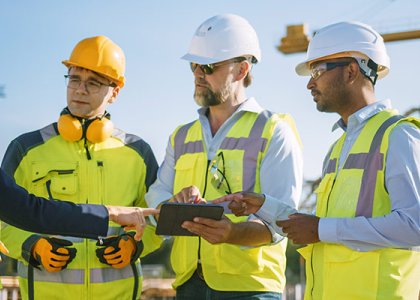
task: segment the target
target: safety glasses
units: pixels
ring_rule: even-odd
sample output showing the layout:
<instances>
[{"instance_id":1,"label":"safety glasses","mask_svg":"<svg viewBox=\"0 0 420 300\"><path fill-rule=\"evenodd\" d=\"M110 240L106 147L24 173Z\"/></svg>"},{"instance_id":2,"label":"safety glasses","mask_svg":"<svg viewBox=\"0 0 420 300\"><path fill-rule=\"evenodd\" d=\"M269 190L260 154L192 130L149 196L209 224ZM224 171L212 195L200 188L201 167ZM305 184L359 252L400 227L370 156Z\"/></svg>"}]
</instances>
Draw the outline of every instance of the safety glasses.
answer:
<instances>
[{"instance_id":1,"label":"safety glasses","mask_svg":"<svg viewBox=\"0 0 420 300\"><path fill-rule=\"evenodd\" d=\"M216 68L218 67L232 63L238 63L243 61L247 59L243 57L238 57L240 58L237 58L218 63L210 64L205 64L203 65L191 62L190 65L191 71L194 73L198 66L201 70L204 74L209 75L213 74Z\"/></svg>"},{"instance_id":2,"label":"safety glasses","mask_svg":"<svg viewBox=\"0 0 420 300\"><path fill-rule=\"evenodd\" d=\"M211 183L214 188L226 194L232 194L231 189L227 179L225 175L225 166L223 152L220 152L210 163L209 168L208 170L211 176Z\"/></svg>"},{"instance_id":3,"label":"safety glasses","mask_svg":"<svg viewBox=\"0 0 420 300\"><path fill-rule=\"evenodd\" d=\"M349 65L352 62L348 61L345 61L341 62L328 62L320 63L313 66L315 67L311 67L310 71L312 79L317 80L322 74L335 68Z\"/></svg>"},{"instance_id":4,"label":"safety glasses","mask_svg":"<svg viewBox=\"0 0 420 300\"><path fill-rule=\"evenodd\" d=\"M91 94L95 94L99 92L103 86L110 87L116 87L116 83L103 83L98 81L94 79L89 79L85 81L81 80L79 76L71 75L64 75L66 84L67 87L71 89L78 89L82 83L84 84L87 91Z\"/></svg>"}]
</instances>

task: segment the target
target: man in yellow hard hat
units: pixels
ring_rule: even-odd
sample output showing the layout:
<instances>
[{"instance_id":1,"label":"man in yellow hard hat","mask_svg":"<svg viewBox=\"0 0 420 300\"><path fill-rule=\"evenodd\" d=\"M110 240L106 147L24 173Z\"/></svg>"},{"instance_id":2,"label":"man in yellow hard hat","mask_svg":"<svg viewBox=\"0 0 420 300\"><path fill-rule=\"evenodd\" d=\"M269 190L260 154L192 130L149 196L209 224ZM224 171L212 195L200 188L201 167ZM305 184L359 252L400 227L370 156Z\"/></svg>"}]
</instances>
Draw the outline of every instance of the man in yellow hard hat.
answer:
<instances>
[{"instance_id":1,"label":"man in yellow hard hat","mask_svg":"<svg viewBox=\"0 0 420 300\"><path fill-rule=\"evenodd\" d=\"M305 299L338 299L351 300L355 299L376 300L418 299L420 288L420 159L420 120L416 118L405 118L392 108L390 100L377 100L374 89L376 81L386 76L390 68L390 62L383 39L371 26L357 22L339 22L320 29L309 43L306 60L296 66L296 73L311 76L307 85L319 111L339 113L340 118L333 128L340 128L345 132L331 147L324 161L322 179L316 191L317 197L316 216L301 214L292 214L289 219L276 222L294 243L309 245L299 250L306 261L306 282ZM225 197L217 202L234 200L235 204L243 203L246 209L236 205L239 215L264 210L268 200L258 195L244 193ZM276 218L272 218L269 222L275 222ZM276 219L284 219L284 215Z\"/></svg>"},{"instance_id":2,"label":"man in yellow hard hat","mask_svg":"<svg viewBox=\"0 0 420 300\"><path fill-rule=\"evenodd\" d=\"M69 69L65 76L67 83L67 104L57 122L35 131L21 135L10 143L2 163L2 168L22 186L35 195L51 199L68 200L77 203L147 207L143 197L156 176L157 164L150 146L138 136L126 133L114 127L106 110L109 105L115 102L120 90L124 86L125 56L120 47L104 35L83 39L76 45L69 58L62 63ZM121 227L111 223L106 237L96 241L67 237L43 237L4 224L2 231L2 236L10 251L9 255L18 260L18 272L23 299L52 299L57 298L66 299L136 299L141 289L141 273L139 255L145 255L160 246L161 239L154 235L154 227L147 226L141 242L135 241L132 233L126 233ZM73 254L65 257L59 257L64 252ZM59 260L52 266L49 262Z\"/></svg>"},{"instance_id":3,"label":"man in yellow hard hat","mask_svg":"<svg viewBox=\"0 0 420 300\"><path fill-rule=\"evenodd\" d=\"M184 202L211 200L236 191L247 190L265 193L269 197L275 197L277 202L296 207L300 197L302 181L302 160L299 138L292 119L289 115L274 113L263 109L255 99L246 95L246 89L252 82L251 67L262 59L256 32L246 19L236 15L226 14L212 17L199 26L193 37L189 51L183 58L189 62L194 78L194 99L200 107L197 120L177 128L170 138L165 157L156 182L145 197L151 207L158 207L163 201ZM172 266L176 274L174 285L178 299L280 299L285 285L285 257L286 241L256 216L237 218L226 210L226 217L219 221L201 218L182 224L198 237L175 237L171 257Z\"/></svg>"}]
</instances>

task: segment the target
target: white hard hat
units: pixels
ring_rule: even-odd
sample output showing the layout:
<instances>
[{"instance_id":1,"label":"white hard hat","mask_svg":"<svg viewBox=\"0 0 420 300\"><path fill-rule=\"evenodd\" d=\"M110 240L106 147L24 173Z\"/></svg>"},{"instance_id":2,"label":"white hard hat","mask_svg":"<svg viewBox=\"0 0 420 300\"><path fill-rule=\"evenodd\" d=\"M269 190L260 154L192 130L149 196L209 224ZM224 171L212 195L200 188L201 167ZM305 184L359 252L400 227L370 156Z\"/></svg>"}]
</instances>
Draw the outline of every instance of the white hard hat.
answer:
<instances>
[{"instance_id":1,"label":"white hard hat","mask_svg":"<svg viewBox=\"0 0 420 300\"><path fill-rule=\"evenodd\" d=\"M207 20L198 27L192 39L188 53L181 58L193 63L204 64L210 64L242 56L253 56L252 62L256 63L261 60L261 53L257 35L254 29L247 20L237 15L231 14L224 14L222 15L217 15Z\"/></svg>"},{"instance_id":2,"label":"white hard hat","mask_svg":"<svg viewBox=\"0 0 420 300\"><path fill-rule=\"evenodd\" d=\"M379 79L387 75L390 68L390 60L387 54L383 39L380 34L371 27L365 24L358 22L340 22L325 27L316 32L308 47L306 60L298 64L295 69L298 75L310 75L310 64L316 61L326 59L342 57L352 57L356 58L361 68L365 73L366 76L372 76L377 75Z\"/></svg>"}]
</instances>

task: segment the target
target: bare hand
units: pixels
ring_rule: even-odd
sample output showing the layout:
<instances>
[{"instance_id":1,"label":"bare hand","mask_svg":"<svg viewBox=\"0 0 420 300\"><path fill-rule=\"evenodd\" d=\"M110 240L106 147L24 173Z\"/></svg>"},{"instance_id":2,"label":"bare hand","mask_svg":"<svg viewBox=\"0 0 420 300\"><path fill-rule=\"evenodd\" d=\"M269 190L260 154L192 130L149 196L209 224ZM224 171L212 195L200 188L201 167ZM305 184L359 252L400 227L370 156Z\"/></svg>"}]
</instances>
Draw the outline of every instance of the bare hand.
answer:
<instances>
[{"instance_id":1,"label":"bare hand","mask_svg":"<svg viewBox=\"0 0 420 300\"><path fill-rule=\"evenodd\" d=\"M217 244L227 242L229 241L232 230L232 222L226 217L224 217L220 220L215 220L206 218L196 217L193 222L189 221L185 221L182 225L182 227L198 235L203 238L207 241L212 244Z\"/></svg>"},{"instance_id":2,"label":"bare hand","mask_svg":"<svg viewBox=\"0 0 420 300\"><path fill-rule=\"evenodd\" d=\"M130 207L114 206L106 206L108 210L109 214L109 219L114 222L124 226L126 231L131 230L135 230L136 232L134 239L138 241L141 240L145 228L147 224L145 218L147 216L154 214L158 214L159 210L151 208Z\"/></svg>"},{"instance_id":3,"label":"bare hand","mask_svg":"<svg viewBox=\"0 0 420 300\"><path fill-rule=\"evenodd\" d=\"M265 200L265 196L263 194L259 194L251 192L237 192L239 193L230 194L216 199L211 202L214 204L218 204L230 201L229 208L236 216L242 216L251 214L255 213L260 209L263 204Z\"/></svg>"},{"instance_id":4,"label":"bare hand","mask_svg":"<svg viewBox=\"0 0 420 300\"><path fill-rule=\"evenodd\" d=\"M180 192L173 196L169 201L169 202L180 203L196 203L196 204L200 203L204 203L207 201L203 198L201 198L201 195L199 190L198 187L194 186L190 186L190 187L183 188Z\"/></svg>"},{"instance_id":5,"label":"bare hand","mask_svg":"<svg viewBox=\"0 0 420 300\"><path fill-rule=\"evenodd\" d=\"M286 233L288 238L297 244L307 244L319 242L318 228L319 220L320 218L312 215L297 213L290 215L288 220L278 221L275 223L280 227L281 227L284 233Z\"/></svg>"}]
</instances>

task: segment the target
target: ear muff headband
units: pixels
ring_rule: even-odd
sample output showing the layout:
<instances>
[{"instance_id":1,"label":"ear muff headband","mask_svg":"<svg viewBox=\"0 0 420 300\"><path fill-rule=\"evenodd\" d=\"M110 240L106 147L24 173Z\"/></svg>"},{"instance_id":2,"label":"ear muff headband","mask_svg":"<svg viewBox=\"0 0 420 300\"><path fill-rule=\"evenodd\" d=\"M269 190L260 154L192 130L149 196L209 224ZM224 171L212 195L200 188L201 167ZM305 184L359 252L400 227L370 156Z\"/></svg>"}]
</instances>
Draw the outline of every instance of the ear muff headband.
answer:
<instances>
[{"instance_id":1,"label":"ear muff headband","mask_svg":"<svg viewBox=\"0 0 420 300\"><path fill-rule=\"evenodd\" d=\"M112 122L110 119L110 114L106 113L102 118L97 118L93 120L89 120L83 121L83 119L78 118L72 115L66 107L62 112L58 121L58 130L63 139L70 142L75 142L80 140L85 136L91 143L99 143L104 141L109 138L112 134L114 127Z\"/></svg>"}]
</instances>

